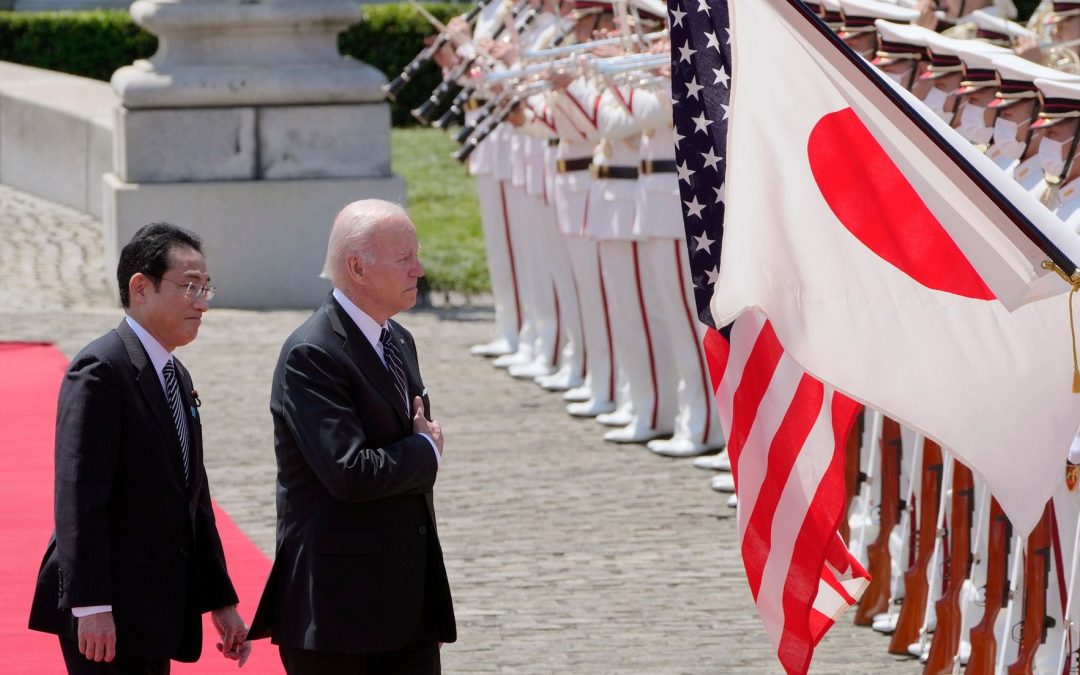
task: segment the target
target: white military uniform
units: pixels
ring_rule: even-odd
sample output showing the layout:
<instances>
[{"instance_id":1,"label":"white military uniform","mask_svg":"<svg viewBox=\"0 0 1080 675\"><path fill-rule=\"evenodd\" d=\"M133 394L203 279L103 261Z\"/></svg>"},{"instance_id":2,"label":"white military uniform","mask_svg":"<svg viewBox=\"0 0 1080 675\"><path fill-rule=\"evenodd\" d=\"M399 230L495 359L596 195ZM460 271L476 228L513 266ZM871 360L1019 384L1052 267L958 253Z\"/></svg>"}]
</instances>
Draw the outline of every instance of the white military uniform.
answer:
<instances>
[{"instance_id":1,"label":"white military uniform","mask_svg":"<svg viewBox=\"0 0 1080 675\"><path fill-rule=\"evenodd\" d=\"M664 299L646 279L641 244L647 235L635 231L636 195L641 133L659 114L660 100L648 91L612 87L605 90L596 109L598 142L592 158L599 178L590 186L585 228L586 235L598 241L603 282L612 310L612 331L617 364L625 383L625 409L605 421L612 425L626 425L603 435L606 440L617 442L644 442L672 432L676 408L676 385L673 353L664 319ZM634 175L618 175L613 172L628 172Z\"/></svg>"},{"instance_id":2,"label":"white military uniform","mask_svg":"<svg viewBox=\"0 0 1080 675\"><path fill-rule=\"evenodd\" d=\"M573 415L594 416L614 410L616 372L611 344L611 313L601 279L597 242L585 235L586 212L592 179L589 172L596 133L595 103L599 102L599 95L585 78L577 78L563 91L552 92L548 98L549 109L560 139L556 152L557 172L554 179L553 194L558 226L565 239L570 258L581 311L587 367L586 380L580 388L568 391L564 397L570 402L566 410Z\"/></svg>"},{"instance_id":3,"label":"white military uniform","mask_svg":"<svg viewBox=\"0 0 1080 675\"><path fill-rule=\"evenodd\" d=\"M687 254L686 232L681 217L680 192L677 175L673 169L675 161L671 102L667 91L654 91L658 104L640 112L648 129L642 135L633 232L638 238L646 285L654 289L661 302L652 311L659 312L670 342L677 381L677 412L673 422L673 438L651 440L648 445L651 451L670 456L692 456L723 446L723 440L703 348L704 326L696 316L694 295ZM670 167L663 171L652 170L662 164ZM701 253L697 248L690 255Z\"/></svg>"},{"instance_id":4,"label":"white military uniform","mask_svg":"<svg viewBox=\"0 0 1080 675\"><path fill-rule=\"evenodd\" d=\"M519 302L520 292L515 265L515 257L506 216L508 209L504 187L494 174L495 157L506 152L500 145L496 134L492 134L479 144L469 158L469 170L476 182L484 242L495 312L495 337L490 343L473 346L472 353L489 356L499 356L514 353L517 348L517 338L521 323ZM507 9L503 2L493 1L484 7L477 19L473 34L474 39L491 38L504 20ZM479 115L478 109L466 110L465 117L467 122L473 122ZM472 50L464 46L458 49L459 55L468 59Z\"/></svg>"}]
</instances>

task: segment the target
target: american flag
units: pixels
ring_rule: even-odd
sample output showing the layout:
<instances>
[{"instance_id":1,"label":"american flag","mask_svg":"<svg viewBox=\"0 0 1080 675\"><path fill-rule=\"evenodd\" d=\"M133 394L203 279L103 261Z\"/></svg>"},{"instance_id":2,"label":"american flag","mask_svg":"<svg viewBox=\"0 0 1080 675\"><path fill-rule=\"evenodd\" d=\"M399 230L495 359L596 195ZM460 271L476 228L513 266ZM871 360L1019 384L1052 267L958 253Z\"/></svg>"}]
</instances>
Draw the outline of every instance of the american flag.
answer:
<instances>
[{"instance_id":1,"label":"american flag","mask_svg":"<svg viewBox=\"0 0 1080 675\"><path fill-rule=\"evenodd\" d=\"M688 251L699 319L708 326L704 343L721 420L728 435L728 446L738 497L738 529L745 570L756 606L783 667L788 673L807 672L815 645L843 611L854 604L868 583L868 575L848 550L837 530L845 514L844 445L860 406L810 376L786 354L767 319L749 312L730 325L717 327L709 306L718 281L724 231L727 134L732 110L732 36L728 2L721 0L669 0L676 157ZM782 177L777 176L776 189L783 189Z\"/></svg>"}]
</instances>

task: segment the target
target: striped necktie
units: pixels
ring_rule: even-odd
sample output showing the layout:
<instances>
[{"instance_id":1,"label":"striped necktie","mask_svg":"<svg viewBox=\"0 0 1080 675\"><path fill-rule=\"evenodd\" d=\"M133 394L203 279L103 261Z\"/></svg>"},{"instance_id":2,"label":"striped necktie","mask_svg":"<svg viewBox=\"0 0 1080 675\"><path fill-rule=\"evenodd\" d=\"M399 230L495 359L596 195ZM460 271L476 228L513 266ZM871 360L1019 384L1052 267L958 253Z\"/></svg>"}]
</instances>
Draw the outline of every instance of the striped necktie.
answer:
<instances>
[{"instance_id":1,"label":"striped necktie","mask_svg":"<svg viewBox=\"0 0 1080 675\"><path fill-rule=\"evenodd\" d=\"M185 485L190 479L190 471L188 427L184 414L184 408L177 379L175 366L171 358L163 367L163 377L165 384L168 402L181 449L182 461L185 480Z\"/></svg>"},{"instance_id":2,"label":"striped necktie","mask_svg":"<svg viewBox=\"0 0 1080 675\"><path fill-rule=\"evenodd\" d=\"M393 378L397 389L405 406L406 416L410 416L411 408L409 402L407 384L403 362L394 340L386 327L381 330L380 341L383 346L385 365Z\"/></svg>"}]
</instances>

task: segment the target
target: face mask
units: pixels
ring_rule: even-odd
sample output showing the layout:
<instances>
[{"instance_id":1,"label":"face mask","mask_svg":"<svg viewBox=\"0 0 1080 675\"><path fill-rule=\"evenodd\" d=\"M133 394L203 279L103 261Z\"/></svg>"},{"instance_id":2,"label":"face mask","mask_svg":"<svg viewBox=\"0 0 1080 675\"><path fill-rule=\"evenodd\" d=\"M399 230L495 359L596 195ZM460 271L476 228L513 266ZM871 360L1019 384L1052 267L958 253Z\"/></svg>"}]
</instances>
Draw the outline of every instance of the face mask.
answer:
<instances>
[{"instance_id":1,"label":"face mask","mask_svg":"<svg viewBox=\"0 0 1080 675\"><path fill-rule=\"evenodd\" d=\"M1020 129L1020 125L1003 117L999 117L994 122L994 144L995 152L1003 157L1009 157L1013 159L1019 158L1024 152L1024 141L1020 141L1016 140L1016 135Z\"/></svg>"},{"instance_id":2,"label":"face mask","mask_svg":"<svg viewBox=\"0 0 1080 675\"><path fill-rule=\"evenodd\" d=\"M993 135L994 131L993 127L986 126L984 121L986 108L968 103L964 106L958 130L963 136L973 143L978 144L987 144Z\"/></svg>"},{"instance_id":3,"label":"face mask","mask_svg":"<svg viewBox=\"0 0 1080 675\"><path fill-rule=\"evenodd\" d=\"M936 87L931 87L923 101L933 112L944 120L948 121L949 113L945 113L944 106L948 98L946 92Z\"/></svg>"},{"instance_id":4,"label":"face mask","mask_svg":"<svg viewBox=\"0 0 1080 675\"><path fill-rule=\"evenodd\" d=\"M1044 173L1053 176L1059 176L1064 168L1063 150L1065 146L1063 142L1044 137L1040 142L1037 154Z\"/></svg>"}]
</instances>

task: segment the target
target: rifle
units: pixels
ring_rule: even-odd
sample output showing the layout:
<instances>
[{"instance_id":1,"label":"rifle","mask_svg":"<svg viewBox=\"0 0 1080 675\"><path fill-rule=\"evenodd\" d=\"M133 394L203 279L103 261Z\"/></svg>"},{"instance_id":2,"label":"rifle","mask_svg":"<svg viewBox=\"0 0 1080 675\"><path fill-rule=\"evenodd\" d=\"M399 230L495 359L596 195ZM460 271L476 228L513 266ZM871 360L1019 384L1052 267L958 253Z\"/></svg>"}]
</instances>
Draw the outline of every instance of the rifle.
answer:
<instances>
[{"instance_id":1,"label":"rifle","mask_svg":"<svg viewBox=\"0 0 1080 675\"><path fill-rule=\"evenodd\" d=\"M848 516L855 496L860 490L861 483L866 478L865 473L861 471L860 462L861 439L863 435L865 415L865 408L858 413L845 447L845 499L842 517L839 526L839 532L841 537L850 548L850 525Z\"/></svg>"},{"instance_id":2,"label":"rifle","mask_svg":"<svg viewBox=\"0 0 1080 675\"><path fill-rule=\"evenodd\" d=\"M972 560L971 549L971 531L974 506L974 481L970 469L957 462L954 468L949 532L951 536L947 572L943 578L943 592L935 607L937 625L923 674L939 675L952 672L955 658L959 650L962 624L961 619L960 597L964 581L970 573Z\"/></svg>"},{"instance_id":3,"label":"rifle","mask_svg":"<svg viewBox=\"0 0 1080 675\"><path fill-rule=\"evenodd\" d=\"M1078 555L1080 555L1080 523L1077 524L1072 555L1072 565L1067 590L1067 601L1063 614L1064 626L1059 653L1059 659L1056 672L1061 673L1073 672L1071 663L1079 650L1073 649L1073 635L1076 625L1072 619L1074 593L1076 588L1078 567Z\"/></svg>"},{"instance_id":4,"label":"rifle","mask_svg":"<svg viewBox=\"0 0 1080 675\"><path fill-rule=\"evenodd\" d=\"M902 456L902 447L899 423L884 416L880 443L881 461L879 528L875 540L868 545L866 551L868 563L867 567L871 580L861 599L854 617L855 625L872 625L875 615L888 611L891 591L892 563L889 545L891 534L900 519L900 479Z\"/></svg>"},{"instance_id":5,"label":"rifle","mask_svg":"<svg viewBox=\"0 0 1080 675\"><path fill-rule=\"evenodd\" d=\"M904 574L904 598L893 634L887 651L892 654L909 655L908 647L919 638L919 634L924 622L929 593L928 570L935 547L937 517L942 485L943 462L940 446L928 439L924 439L919 510L919 520L916 547L917 551L914 562Z\"/></svg>"},{"instance_id":6,"label":"rifle","mask_svg":"<svg viewBox=\"0 0 1080 675\"><path fill-rule=\"evenodd\" d=\"M1001 508L996 498L992 498L990 507L987 552L987 574L984 597L984 612L980 622L969 631L971 652L965 673L972 675L993 675L996 658L996 645L995 628L1000 610L1008 605L1010 598L1008 562L1012 537L1012 529L1010 521Z\"/></svg>"},{"instance_id":7,"label":"rifle","mask_svg":"<svg viewBox=\"0 0 1080 675\"><path fill-rule=\"evenodd\" d=\"M1050 563L1051 542L1050 523L1050 502L1048 502L1041 519L1027 539L1024 569L1024 612L1021 627L1020 644L1016 660L1007 668L1008 675L1022 675L1026 673L1032 673L1037 649L1045 641L1048 624L1046 612L1046 596Z\"/></svg>"}]
</instances>

